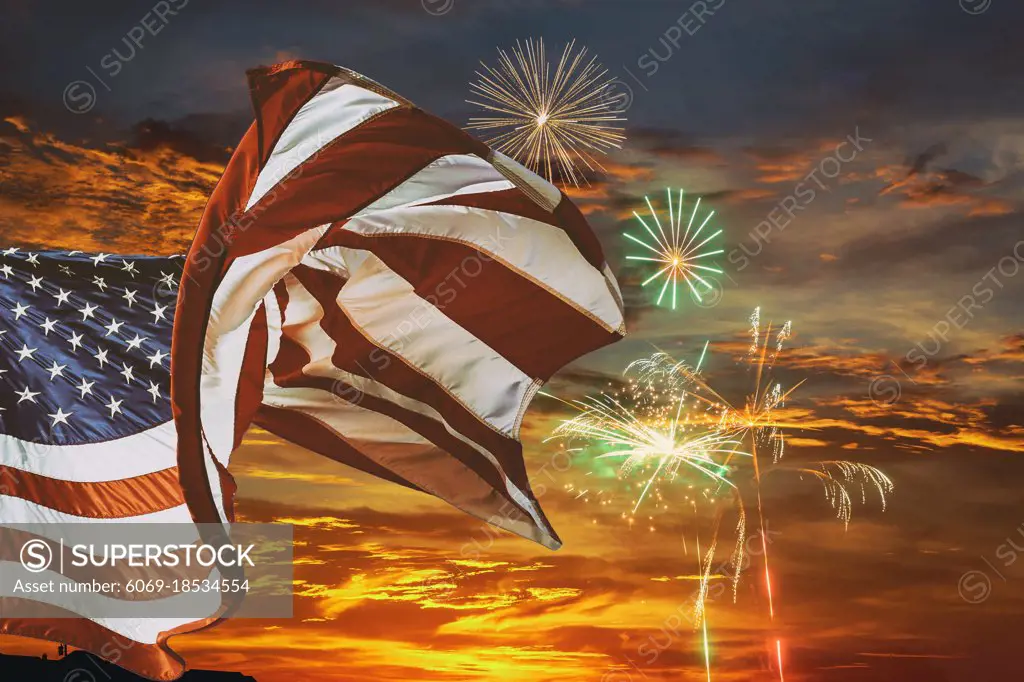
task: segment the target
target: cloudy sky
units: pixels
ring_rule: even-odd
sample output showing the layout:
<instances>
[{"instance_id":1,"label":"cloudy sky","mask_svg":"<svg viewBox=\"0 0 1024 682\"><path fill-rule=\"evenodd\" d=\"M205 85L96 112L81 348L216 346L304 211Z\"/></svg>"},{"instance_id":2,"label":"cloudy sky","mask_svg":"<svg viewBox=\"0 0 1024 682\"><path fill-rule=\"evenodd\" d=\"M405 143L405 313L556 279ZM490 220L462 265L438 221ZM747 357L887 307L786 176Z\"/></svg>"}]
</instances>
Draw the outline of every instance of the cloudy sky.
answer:
<instances>
[{"instance_id":1,"label":"cloudy sky","mask_svg":"<svg viewBox=\"0 0 1024 682\"><path fill-rule=\"evenodd\" d=\"M460 126L474 113L466 100L475 69L518 40L543 37L551 49L573 39L599 56L628 103L625 143L588 187L571 191L600 237L629 302L629 338L564 369L547 389L563 398L579 397L618 380L625 364L657 347L692 360L709 340L708 376L738 401L751 381L742 364L751 310L778 324L791 319L794 331L775 373L785 386L804 381L786 408L803 429L790 435L784 463L846 459L882 467L897 485L884 512L871 492L845 528L813 480L780 476L763 484L776 616L770 623L759 555L742 577L735 604L724 592L709 605L712 658L716 680L775 680L773 642L782 639L787 680L973 681L1016 677L1019 626L1024 618L1024 562L1015 561L1024 538L1020 485L1024 447L1024 44L1018 36L1024 7L1009 0L883 0L797 2L622 0L295 0L289 3L168 0L164 3L3 0L0 80L0 245L172 254L186 251L209 192L250 120L244 70L294 57L329 61L358 70ZM704 680L697 637L688 624L698 535L707 545L713 510L690 511L687 485L661 488L664 505L629 518L629 485L542 442L565 413L557 402L538 397L523 429L527 461L542 503L566 545L556 553L492 530L428 497L369 478L254 431L233 461L245 519L297 523L296 616L291 620L237 622L175 641L194 666L240 670L269 682L316 676L324 680ZM658 202L668 186L702 198L726 233L725 273L702 305L687 298L677 311L656 307L622 236L646 194ZM27 641L5 639L5 651L39 651ZM727 526L715 561L725 561L732 540Z\"/></svg>"}]
</instances>

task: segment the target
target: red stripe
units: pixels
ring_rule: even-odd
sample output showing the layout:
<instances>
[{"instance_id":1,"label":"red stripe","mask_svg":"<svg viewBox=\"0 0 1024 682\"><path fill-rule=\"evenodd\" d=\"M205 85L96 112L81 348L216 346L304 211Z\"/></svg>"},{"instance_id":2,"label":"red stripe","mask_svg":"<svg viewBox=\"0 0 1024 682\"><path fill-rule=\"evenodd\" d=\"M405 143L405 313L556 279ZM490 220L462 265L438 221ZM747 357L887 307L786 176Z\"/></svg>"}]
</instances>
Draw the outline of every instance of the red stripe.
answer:
<instances>
[{"instance_id":1,"label":"red stripe","mask_svg":"<svg viewBox=\"0 0 1024 682\"><path fill-rule=\"evenodd\" d=\"M247 72L252 103L256 114L256 123L259 135L260 166L265 165L279 138L296 113L314 96L318 93L337 71L337 68L323 69L312 69L309 64L297 61L289 61L274 66L253 69Z\"/></svg>"},{"instance_id":2,"label":"red stripe","mask_svg":"<svg viewBox=\"0 0 1024 682\"><path fill-rule=\"evenodd\" d=\"M320 325L338 346L331 360L335 366L351 373L373 379L404 395L414 397L436 409L450 425L494 454L502 468L517 486L522 488L528 483L520 443L496 431L469 410L433 380L410 367L404 359L376 345L358 331L336 301L340 287L338 278L328 273L299 265L293 272L296 278L318 301L326 313Z\"/></svg>"},{"instance_id":3,"label":"red stripe","mask_svg":"<svg viewBox=\"0 0 1024 682\"><path fill-rule=\"evenodd\" d=\"M4 494L31 502L59 512L90 518L128 518L159 512L184 504L186 500L180 480L179 468L175 467L131 478L97 482L78 482L52 478L10 467L0 465L0 483L7 482ZM233 477L220 467L220 481L226 505L236 489Z\"/></svg>"},{"instance_id":4,"label":"red stripe","mask_svg":"<svg viewBox=\"0 0 1024 682\"><path fill-rule=\"evenodd\" d=\"M618 340L621 335L609 331L546 289L472 246L453 241L393 232L363 235L342 229L332 229L318 244L318 248L341 246L369 251L379 258L394 272L412 285L416 293L528 375L546 381L560 368L584 354Z\"/></svg>"},{"instance_id":5,"label":"red stripe","mask_svg":"<svg viewBox=\"0 0 1024 682\"><path fill-rule=\"evenodd\" d=\"M531 219L557 227L565 231L576 248L587 261L596 269L601 270L606 259L599 241L580 211L563 193L561 201L554 212L549 212L539 205L523 192L518 189L508 189L500 191L458 195L441 199L426 205L441 205L464 206L503 212Z\"/></svg>"},{"instance_id":6,"label":"red stripe","mask_svg":"<svg viewBox=\"0 0 1024 682\"><path fill-rule=\"evenodd\" d=\"M236 257L258 252L288 240L313 227L344 220L379 198L440 157L452 154L470 154L487 150L451 125L418 109L399 107L387 111L336 138L282 179L237 221L243 225L231 247L231 256Z\"/></svg>"},{"instance_id":7,"label":"red stripe","mask_svg":"<svg viewBox=\"0 0 1024 682\"><path fill-rule=\"evenodd\" d=\"M120 480L96 482L76 482L56 479L0 465L0 480L12 480L18 483L6 491L7 495L35 503L60 512L90 518L125 518L158 512L181 505L185 501L179 484L177 468L170 468L157 472Z\"/></svg>"},{"instance_id":8,"label":"red stripe","mask_svg":"<svg viewBox=\"0 0 1024 682\"><path fill-rule=\"evenodd\" d=\"M604 268L606 260L600 242L577 206L562 192L562 198L554 213L559 225L569 234L573 242L590 264L600 271Z\"/></svg>"}]
</instances>

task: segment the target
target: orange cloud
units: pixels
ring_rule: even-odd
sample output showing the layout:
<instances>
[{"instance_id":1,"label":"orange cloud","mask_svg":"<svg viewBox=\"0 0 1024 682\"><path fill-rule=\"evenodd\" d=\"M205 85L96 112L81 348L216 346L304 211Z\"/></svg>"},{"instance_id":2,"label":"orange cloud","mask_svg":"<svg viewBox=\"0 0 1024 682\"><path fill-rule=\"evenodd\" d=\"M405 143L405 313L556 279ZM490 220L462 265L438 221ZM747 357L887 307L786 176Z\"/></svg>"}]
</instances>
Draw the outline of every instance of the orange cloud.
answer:
<instances>
[{"instance_id":1,"label":"orange cloud","mask_svg":"<svg viewBox=\"0 0 1024 682\"><path fill-rule=\"evenodd\" d=\"M0 157L5 161L4 190L0 195L0 231L7 242L26 245L55 245L70 248L156 254L182 253L187 249L209 195L224 168L219 164L201 161L161 146L143 152L116 145L89 147L66 142L50 134L35 131L21 118L4 119L15 130L0 137Z\"/></svg>"}]
</instances>

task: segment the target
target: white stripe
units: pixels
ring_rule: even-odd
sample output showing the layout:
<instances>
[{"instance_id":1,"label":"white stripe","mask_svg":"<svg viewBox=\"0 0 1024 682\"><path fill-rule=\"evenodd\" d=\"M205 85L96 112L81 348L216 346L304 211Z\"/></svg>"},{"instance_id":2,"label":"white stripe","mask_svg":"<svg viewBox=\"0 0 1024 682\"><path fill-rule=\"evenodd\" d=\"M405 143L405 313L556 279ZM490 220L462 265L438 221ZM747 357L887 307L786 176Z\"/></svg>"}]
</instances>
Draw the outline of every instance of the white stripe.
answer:
<instances>
[{"instance_id":1,"label":"white stripe","mask_svg":"<svg viewBox=\"0 0 1024 682\"><path fill-rule=\"evenodd\" d=\"M342 265L352 276L339 293L337 301L340 308L371 341L405 360L409 365L441 386L468 410L497 430L513 438L518 436L517 418L533 379L447 316L435 306L419 297L408 282L396 274L370 252L339 248L338 253L346 260Z\"/></svg>"},{"instance_id":2,"label":"white stripe","mask_svg":"<svg viewBox=\"0 0 1024 682\"><path fill-rule=\"evenodd\" d=\"M442 157L432 162L407 180L355 215L360 216L400 207L433 202L460 195L499 191L512 189L516 186L495 169L493 165L475 155L457 154Z\"/></svg>"},{"instance_id":3,"label":"white stripe","mask_svg":"<svg viewBox=\"0 0 1024 682\"><path fill-rule=\"evenodd\" d=\"M564 230L536 220L498 211L462 206L419 206L379 212L348 221L342 228L364 235L387 238L388 232L451 240L469 245L498 260L557 294L592 316L610 331L619 330L623 324L623 311L610 291L603 273L586 262Z\"/></svg>"},{"instance_id":4,"label":"white stripe","mask_svg":"<svg viewBox=\"0 0 1024 682\"><path fill-rule=\"evenodd\" d=\"M176 453L176 430L173 422L167 422L141 433L104 442L75 445L50 445L27 442L8 435L0 434L0 451L3 455L2 464L24 472L72 482L99 482L132 478L153 473L177 466Z\"/></svg>"},{"instance_id":5,"label":"white stripe","mask_svg":"<svg viewBox=\"0 0 1024 682\"><path fill-rule=\"evenodd\" d=\"M398 102L355 85L349 84L336 77L329 80L321 90L297 112L280 136L266 164L262 169L246 206L246 211L259 201L276 185L301 164L312 159L331 142L373 116L398 106Z\"/></svg>"},{"instance_id":6,"label":"white stripe","mask_svg":"<svg viewBox=\"0 0 1024 682\"><path fill-rule=\"evenodd\" d=\"M157 512L135 516L119 518L100 518L84 517L54 510L48 507L17 497L0 494L0 517L3 525L46 523L86 523L90 524L143 523L192 523L192 518L185 505L181 505Z\"/></svg>"}]
</instances>

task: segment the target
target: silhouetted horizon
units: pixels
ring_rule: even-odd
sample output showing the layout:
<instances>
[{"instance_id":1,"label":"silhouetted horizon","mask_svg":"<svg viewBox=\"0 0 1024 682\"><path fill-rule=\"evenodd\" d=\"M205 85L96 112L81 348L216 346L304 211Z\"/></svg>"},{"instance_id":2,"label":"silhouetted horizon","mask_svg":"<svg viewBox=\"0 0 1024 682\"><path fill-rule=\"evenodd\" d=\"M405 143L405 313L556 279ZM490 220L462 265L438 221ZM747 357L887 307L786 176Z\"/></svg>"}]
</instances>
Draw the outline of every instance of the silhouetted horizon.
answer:
<instances>
[{"instance_id":1,"label":"silhouetted horizon","mask_svg":"<svg viewBox=\"0 0 1024 682\"><path fill-rule=\"evenodd\" d=\"M61 658L47 658L7 654L0 652L0 670L4 670L4 679L13 682L28 680L35 682L131 682L148 679L134 674L84 651L76 650ZM257 682L255 678L236 671L189 670L179 679L183 682Z\"/></svg>"}]
</instances>

